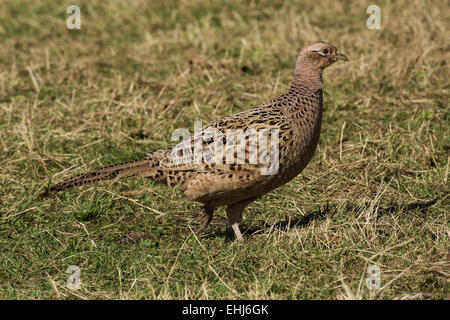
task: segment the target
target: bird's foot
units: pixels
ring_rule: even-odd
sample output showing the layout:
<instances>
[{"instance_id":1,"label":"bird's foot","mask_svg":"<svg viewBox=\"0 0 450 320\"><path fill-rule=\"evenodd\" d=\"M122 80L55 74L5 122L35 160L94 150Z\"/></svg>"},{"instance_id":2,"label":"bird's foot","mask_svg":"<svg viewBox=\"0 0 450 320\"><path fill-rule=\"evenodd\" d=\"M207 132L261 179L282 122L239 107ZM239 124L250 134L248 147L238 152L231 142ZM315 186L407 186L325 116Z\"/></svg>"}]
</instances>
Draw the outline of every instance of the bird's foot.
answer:
<instances>
[{"instance_id":1,"label":"bird's foot","mask_svg":"<svg viewBox=\"0 0 450 320\"><path fill-rule=\"evenodd\" d=\"M203 221L202 225L198 229L196 233L199 234L203 232L205 228L209 225L212 220L213 216L213 211L205 210L205 211L201 219Z\"/></svg>"}]
</instances>

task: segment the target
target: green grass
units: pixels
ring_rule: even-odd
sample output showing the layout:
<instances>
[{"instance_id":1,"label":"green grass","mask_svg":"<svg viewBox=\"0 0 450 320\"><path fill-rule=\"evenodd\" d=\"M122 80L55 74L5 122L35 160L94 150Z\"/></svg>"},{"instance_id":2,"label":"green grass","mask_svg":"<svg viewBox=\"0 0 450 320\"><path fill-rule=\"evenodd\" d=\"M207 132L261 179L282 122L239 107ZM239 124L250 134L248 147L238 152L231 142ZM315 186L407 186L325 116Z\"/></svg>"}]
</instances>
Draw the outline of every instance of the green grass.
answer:
<instances>
[{"instance_id":1,"label":"green grass","mask_svg":"<svg viewBox=\"0 0 450 320\"><path fill-rule=\"evenodd\" d=\"M365 24L369 2L295 1L193 1L79 1L82 17L81 31L65 29L67 1L3 1L0 13L0 264L0 298L5 299L319 299L449 299L449 203L448 195L449 147L449 9L442 1L380 1L382 30L368 30ZM258 200L245 211L242 231L246 231L244 243L237 243L227 225L222 207L209 228L198 238L194 232L201 205L185 201L176 190L137 179L70 190L43 200L37 197L48 184L91 168L134 159L171 144L170 137L175 128L193 128L193 120L208 121L249 108L281 93L288 86L299 49L314 40L328 40L350 57L350 64L337 64L324 72L324 120L320 143L312 162L295 180ZM82 287L74 292L66 287L68 265L80 266ZM366 287L367 268L374 263L381 269L381 290ZM124 193L145 188L145 193Z\"/></svg>"}]
</instances>

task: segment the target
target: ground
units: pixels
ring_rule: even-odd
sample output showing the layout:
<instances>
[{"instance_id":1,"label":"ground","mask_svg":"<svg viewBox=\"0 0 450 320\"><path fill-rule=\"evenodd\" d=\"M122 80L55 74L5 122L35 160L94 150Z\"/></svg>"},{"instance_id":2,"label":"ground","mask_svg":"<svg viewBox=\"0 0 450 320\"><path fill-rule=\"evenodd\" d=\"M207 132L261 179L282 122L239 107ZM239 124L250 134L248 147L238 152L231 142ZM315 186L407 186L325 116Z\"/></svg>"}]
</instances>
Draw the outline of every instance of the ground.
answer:
<instances>
[{"instance_id":1,"label":"ground","mask_svg":"<svg viewBox=\"0 0 450 320\"><path fill-rule=\"evenodd\" d=\"M304 1L169 1L77 1L81 11L81 30L66 29L67 9L72 2L3 0L0 12L0 299L235 299L449 299L449 107L449 13L446 1L376 1L380 7L381 30L369 30L366 24L370 2ZM171 133L178 128L193 129L193 120L208 121L247 109L278 95L289 85L298 52L306 44L320 39L330 42L350 58L350 63L337 63L324 72L324 116L319 146L311 163L296 179L252 204L244 214L245 242L236 242L221 208L208 229L200 236L194 234L201 205L185 201L178 192L147 180L125 180L113 185L108 183L71 190L43 199L38 196L48 185L89 169L144 157L146 153L172 144ZM77 291L67 288L68 266L79 266L81 283Z\"/></svg>"}]
</instances>

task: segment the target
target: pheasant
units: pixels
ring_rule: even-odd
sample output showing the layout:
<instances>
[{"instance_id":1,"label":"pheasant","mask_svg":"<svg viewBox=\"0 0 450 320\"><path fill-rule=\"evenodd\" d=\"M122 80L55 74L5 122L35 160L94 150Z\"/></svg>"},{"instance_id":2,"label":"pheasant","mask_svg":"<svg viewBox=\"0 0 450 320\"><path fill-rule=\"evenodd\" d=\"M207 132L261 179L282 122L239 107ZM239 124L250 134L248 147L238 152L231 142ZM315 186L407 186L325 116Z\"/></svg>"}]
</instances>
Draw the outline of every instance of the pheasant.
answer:
<instances>
[{"instance_id":1,"label":"pheasant","mask_svg":"<svg viewBox=\"0 0 450 320\"><path fill-rule=\"evenodd\" d=\"M300 51L289 88L281 95L254 108L208 123L192 137L177 145L151 153L141 160L113 165L93 170L67 179L48 188L43 196L69 188L96 183L101 181L128 178L148 178L171 187L177 186L186 199L204 204L203 222L197 232L202 232L211 222L215 209L220 206L227 206L226 213L237 240L244 240L239 227L243 212L248 205L265 194L285 184L297 176L309 163L318 144L322 118L322 71L339 60L348 61L347 57L338 51L336 47L324 41L320 41L308 45Z\"/></svg>"}]
</instances>

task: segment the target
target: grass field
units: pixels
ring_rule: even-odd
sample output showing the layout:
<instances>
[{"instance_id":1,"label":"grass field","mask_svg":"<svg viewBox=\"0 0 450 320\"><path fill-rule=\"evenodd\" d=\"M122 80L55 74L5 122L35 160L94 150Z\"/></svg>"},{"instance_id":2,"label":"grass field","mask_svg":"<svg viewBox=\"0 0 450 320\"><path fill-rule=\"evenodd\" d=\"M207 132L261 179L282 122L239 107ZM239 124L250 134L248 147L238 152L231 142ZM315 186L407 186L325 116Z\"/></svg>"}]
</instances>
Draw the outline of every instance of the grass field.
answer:
<instances>
[{"instance_id":1,"label":"grass field","mask_svg":"<svg viewBox=\"0 0 450 320\"><path fill-rule=\"evenodd\" d=\"M81 9L81 30L66 29L66 9L73 1L40 1L6 0L0 6L0 299L449 299L449 291L449 106L449 4L445 1L376 1L381 9L381 30L368 30L366 9L372 2L266 0L262 1L146 1L142 0L76 1ZM203 235L195 236L201 205L185 201L178 192L146 180L125 180L113 185L107 183L67 191L41 200L38 195L51 183L89 169L144 157L146 153L172 144L171 133L178 128L193 129L193 120L210 121L254 106L281 93L289 84L298 52L307 43L318 40L329 41L350 57L350 63L337 63L324 72L324 116L320 143L312 162L296 179L252 204L244 214L245 242L237 243L226 223L223 207ZM76 291L66 287L68 265L80 266L82 286ZM380 268L380 288L369 288L366 284L371 264Z\"/></svg>"}]
</instances>

